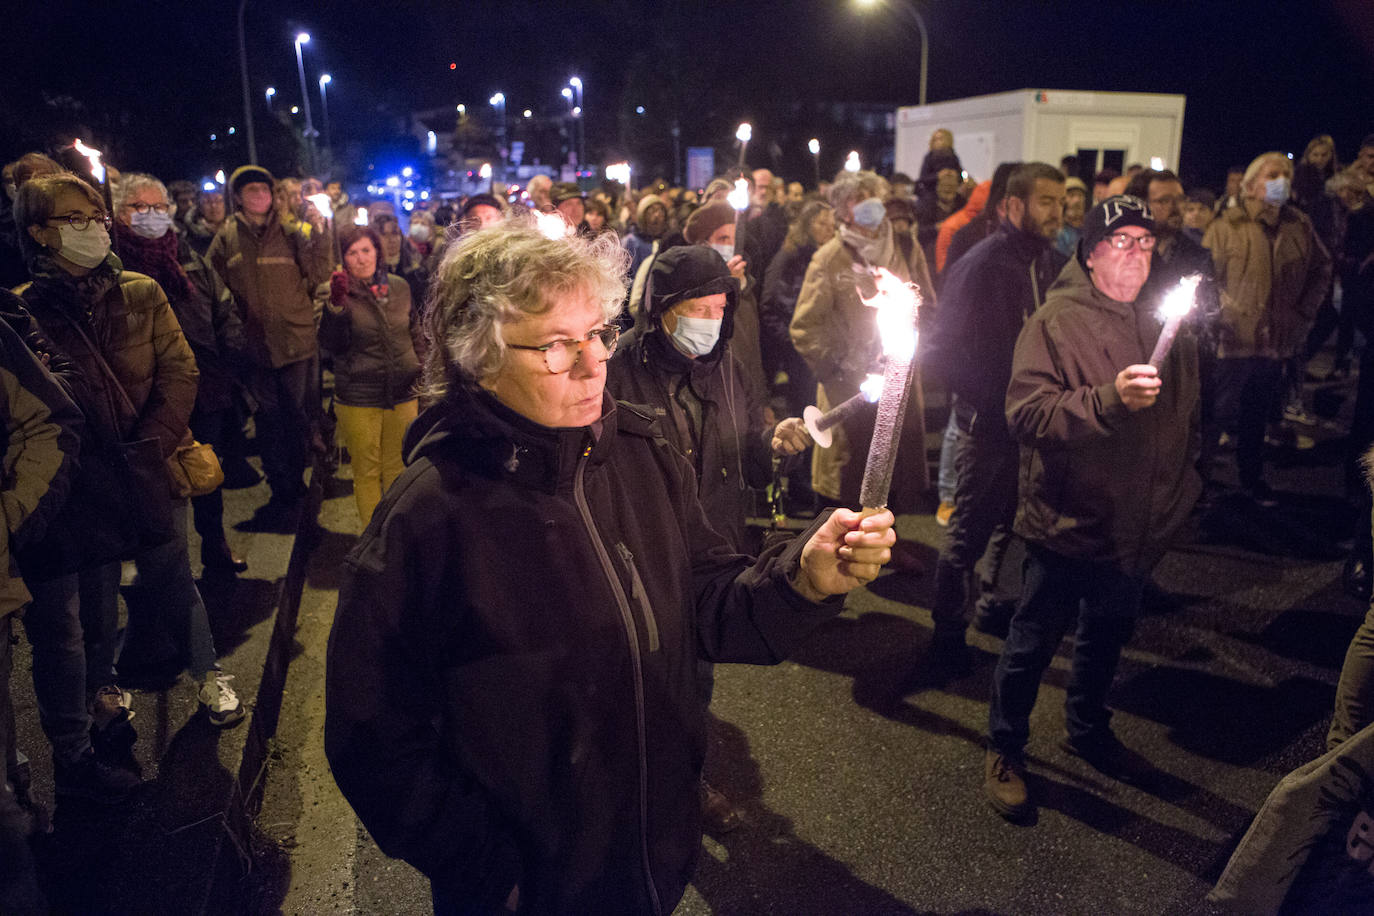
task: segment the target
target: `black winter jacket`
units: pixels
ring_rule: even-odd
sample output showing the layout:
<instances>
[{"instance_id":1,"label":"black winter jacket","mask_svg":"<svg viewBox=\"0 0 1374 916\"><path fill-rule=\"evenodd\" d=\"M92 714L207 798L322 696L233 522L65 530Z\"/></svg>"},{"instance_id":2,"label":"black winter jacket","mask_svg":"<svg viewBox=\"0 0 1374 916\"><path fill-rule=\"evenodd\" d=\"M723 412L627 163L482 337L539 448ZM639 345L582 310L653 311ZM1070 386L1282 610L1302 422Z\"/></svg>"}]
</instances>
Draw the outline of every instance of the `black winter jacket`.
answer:
<instances>
[{"instance_id":1,"label":"black winter jacket","mask_svg":"<svg viewBox=\"0 0 1374 916\"><path fill-rule=\"evenodd\" d=\"M710 527L696 501L692 471L659 434L648 413L607 400L604 417L591 428L547 430L509 411L486 394L460 389L419 417L405 436L409 467L390 489L348 561L328 653L325 746L337 783L381 848L428 874L439 896L465 905L499 907L517 885L522 913L669 913L692 875L700 840L698 787L705 724L695 682L696 660L773 663L783 658L808 630L840 610L841 599L810 604L790 586L804 540L780 544L756 562L734 553Z\"/></svg>"},{"instance_id":2,"label":"black winter jacket","mask_svg":"<svg viewBox=\"0 0 1374 916\"><path fill-rule=\"evenodd\" d=\"M330 284L323 284L316 293L323 306L320 342L334 357L335 393L339 403L356 407L390 408L417 397L416 387L420 374L419 352L424 348L419 313L414 306L409 284L398 275L387 273L387 295L381 300L361 281L351 280L345 302L337 307L329 299Z\"/></svg>"}]
</instances>

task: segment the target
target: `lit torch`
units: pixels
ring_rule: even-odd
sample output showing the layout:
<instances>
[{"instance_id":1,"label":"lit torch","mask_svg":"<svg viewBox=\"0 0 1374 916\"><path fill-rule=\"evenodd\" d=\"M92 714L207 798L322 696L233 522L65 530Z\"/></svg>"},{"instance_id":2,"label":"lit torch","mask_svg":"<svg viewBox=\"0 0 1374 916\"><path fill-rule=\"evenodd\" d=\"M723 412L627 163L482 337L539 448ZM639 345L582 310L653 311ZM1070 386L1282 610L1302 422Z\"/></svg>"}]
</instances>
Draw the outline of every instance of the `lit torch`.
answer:
<instances>
[{"instance_id":1,"label":"lit torch","mask_svg":"<svg viewBox=\"0 0 1374 916\"><path fill-rule=\"evenodd\" d=\"M106 180L106 170L101 161L103 153L86 145L81 139L77 138L74 142L73 146L77 153L88 159L92 176L98 182L104 185Z\"/></svg>"},{"instance_id":2,"label":"lit torch","mask_svg":"<svg viewBox=\"0 0 1374 916\"><path fill-rule=\"evenodd\" d=\"M863 298L864 304L877 310L876 318L884 356L884 369L874 428L860 491L860 503L866 513L883 509L887 504L911 381L918 336L916 324L921 298L914 284L904 282L885 268L872 271L877 291L872 298Z\"/></svg>"},{"instance_id":3,"label":"lit torch","mask_svg":"<svg viewBox=\"0 0 1374 916\"><path fill-rule=\"evenodd\" d=\"M746 148L752 136L752 127L747 121L739 125L735 136L740 143L740 149L738 165L741 170L745 167L746 159Z\"/></svg>"},{"instance_id":4,"label":"lit torch","mask_svg":"<svg viewBox=\"0 0 1374 916\"><path fill-rule=\"evenodd\" d=\"M575 227L570 226L566 219L559 212L546 213L537 211L532 211L536 222L536 226L542 235L551 240L557 240L565 238L575 231Z\"/></svg>"},{"instance_id":5,"label":"lit torch","mask_svg":"<svg viewBox=\"0 0 1374 916\"><path fill-rule=\"evenodd\" d=\"M1163 328L1149 360L1151 366L1158 368L1167 356L1183 320L1194 309L1196 290L1201 280L1201 275L1190 275L1181 279L1176 287L1167 294L1157 315L1163 322Z\"/></svg>"},{"instance_id":6,"label":"lit torch","mask_svg":"<svg viewBox=\"0 0 1374 916\"><path fill-rule=\"evenodd\" d=\"M743 244L742 236L743 232L742 220L750 205L749 184L748 180L742 177L735 180L733 190L727 194L727 201L735 211L735 241L734 245L736 252L741 251Z\"/></svg>"},{"instance_id":7,"label":"lit torch","mask_svg":"<svg viewBox=\"0 0 1374 916\"><path fill-rule=\"evenodd\" d=\"M860 392L823 413L816 405L808 405L803 412L803 422L815 442L822 448L828 448L832 443L833 434L830 430L847 418L855 414L862 408L879 400L882 391L884 376L870 373L860 387Z\"/></svg>"}]
</instances>

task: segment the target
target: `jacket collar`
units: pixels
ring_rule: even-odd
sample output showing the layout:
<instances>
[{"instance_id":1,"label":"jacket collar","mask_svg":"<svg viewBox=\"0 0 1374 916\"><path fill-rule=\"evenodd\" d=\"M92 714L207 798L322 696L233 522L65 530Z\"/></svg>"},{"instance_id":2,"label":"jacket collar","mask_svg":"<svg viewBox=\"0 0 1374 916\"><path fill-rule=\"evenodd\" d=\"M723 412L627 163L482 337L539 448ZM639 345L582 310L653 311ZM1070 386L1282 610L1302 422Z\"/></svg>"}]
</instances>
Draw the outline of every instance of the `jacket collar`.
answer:
<instances>
[{"instance_id":1,"label":"jacket collar","mask_svg":"<svg viewBox=\"0 0 1374 916\"><path fill-rule=\"evenodd\" d=\"M606 461L617 426L615 401L604 393L602 418L590 427L546 428L511 410L486 391L472 386L454 389L440 402L428 408L412 423L405 436L403 451L408 465L422 457L456 462L473 473L490 479L508 481L519 487L553 493L571 486L578 463L586 456L594 465Z\"/></svg>"}]
</instances>

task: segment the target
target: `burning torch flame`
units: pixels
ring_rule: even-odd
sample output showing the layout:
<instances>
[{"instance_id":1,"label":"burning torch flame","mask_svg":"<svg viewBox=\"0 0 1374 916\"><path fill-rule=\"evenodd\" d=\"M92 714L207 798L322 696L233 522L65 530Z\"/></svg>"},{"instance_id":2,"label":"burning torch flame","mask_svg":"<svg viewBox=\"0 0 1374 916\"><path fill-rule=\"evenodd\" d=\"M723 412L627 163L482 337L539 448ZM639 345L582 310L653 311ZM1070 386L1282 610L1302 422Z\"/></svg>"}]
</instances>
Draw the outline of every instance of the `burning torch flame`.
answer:
<instances>
[{"instance_id":1,"label":"burning torch flame","mask_svg":"<svg viewBox=\"0 0 1374 916\"><path fill-rule=\"evenodd\" d=\"M96 181L101 183L105 182L106 171L101 162L102 152L86 145L81 139L76 138L73 145L77 152L89 160L92 175Z\"/></svg>"},{"instance_id":2,"label":"burning torch flame","mask_svg":"<svg viewBox=\"0 0 1374 916\"><path fill-rule=\"evenodd\" d=\"M557 240L565 238L574 230L559 212L547 213L534 211L537 228L546 238Z\"/></svg>"},{"instance_id":3,"label":"burning torch flame","mask_svg":"<svg viewBox=\"0 0 1374 916\"><path fill-rule=\"evenodd\" d=\"M368 225L369 215L368 210L359 207L354 218L354 224L358 226L364 226Z\"/></svg>"},{"instance_id":4,"label":"burning torch flame","mask_svg":"<svg viewBox=\"0 0 1374 916\"><path fill-rule=\"evenodd\" d=\"M751 140L752 134L752 127L747 121L739 125L736 134L736 138L742 143L747 143Z\"/></svg>"},{"instance_id":5,"label":"burning torch flame","mask_svg":"<svg viewBox=\"0 0 1374 916\"><path fill-rule=\"evenodd\" d=\"M1201 275L1191 275L1182 278L1174 289L1168 293L1161 305L1157 315L1160 320L1166 322L1173 318L1180 318L1186 316L1194 307L1196 290L1201 280Z\"/></svg>"},{"instance_id":6,"label":"burning torch flame","mask_svg":"<svg viewBox=\"0 0 1374 916\"><path fill-rule=\"evenodd\" d=\"M868 374L860 387L860 391L867 400L871 402L877 402L881 395L883 383L883 376L880 374Z\"/></svg>"},{"instance_id":7,"label":"burning torch flame","mask_svg":"<svg viewBox=\"0 0 1374 916\"><path fill-rule=\"evenodd\" d=\"M727 194L727 202L737 211L741 211L746 210L749 206L749 182L743 178L735 179L734 190Z\"/></svg>"},{"instance_id":8,"label":"burning torch flame","mask_svg":"<svg viewBox=\"0 0 1374 916\"><path fill-rule=\"evenodd\" d=\"M899 362L908 363L914 358L917 342L916 318L920 302L920 296L914 284L904 282L885 268L880 267L872 272L878 292L872 297L863 299L864 305L877 309L877 323L884 355Z\"/></svg>"}]
</instances>

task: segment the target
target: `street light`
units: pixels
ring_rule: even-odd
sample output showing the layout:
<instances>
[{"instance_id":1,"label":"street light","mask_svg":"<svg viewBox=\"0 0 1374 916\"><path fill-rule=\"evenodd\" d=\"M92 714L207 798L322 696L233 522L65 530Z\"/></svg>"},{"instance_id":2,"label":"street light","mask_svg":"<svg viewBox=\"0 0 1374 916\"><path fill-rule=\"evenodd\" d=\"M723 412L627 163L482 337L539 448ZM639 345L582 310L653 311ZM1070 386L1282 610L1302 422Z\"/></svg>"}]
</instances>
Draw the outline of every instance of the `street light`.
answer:
<instances>
[{"instance_id":1,"label":"street light","mask_svg":"<svg viewBox=\"0 0 1374 916\"><path fill-rule=\"evenodd\" d=\"M577 171L580 173L585 164L585 125L582 115L584 108L583 83L579 76L572 76L569 80L569 85L576 95L576 101L573 110L573 116L576 120L578 155Z\"/></svg>"},{"instance_id":2,"label":"street light","mask_svg":"<svg viewBox=\"0 0 1374 916\"><path fill-rule=\"evenodd\" d=\"M268 86L265 91L266 103L270 111L272 105L273 99L277 93L275 87Z\"/></svg>"},{"instance_id":3,"label":"street light","mask_svg":"<svg viewBox=\"0 0 1374 916\"><path fill-rule=\"evenodd\" d=\"M819 188L821 182L819 161L820 145L818 138L812 138L808 144L808 148L813 157L813 162L817 188Z\"/></svg>"},{"instance_id":4,"label":"street light","mask_svg":"<svg viewBox=\"0 0 1374 916\"><path fill-rule=\"evenodd\" d=\"M915 0L855 0L858 6L865 9L876 9L885 5L907 19L915 27L919 34L921 47L919 89L919 104L925 106L927 96L928 36L923 16L916 7Z\"/></svg>"},{"instance_id":5,"label":"street light","mask_svg":"<svg viewBox=\"0 0 1374 916\"><path fill-rule=\"evenodd\" d=\"M326 150L332 162L332 150L330 122L328 111L326 87L332 82L332 76L328 73L324 73L319 77L319 81Z\"/></svg>"},{"instance_id":6,"label":"street light","mask_svg":"<svg viewBox=\"0 0 1374 916\"><path fill-rule=\"evenodd\" d=\"M310 35L305 32L301 32L296 35L294 42L295 52L305 115L305 122L304 135L307 140L310 172L315 172L315 134L309 101L308 91L303 63L302 46L310 42Z\"/></svg>"},{"instance_id":7,"label":"street light","mask_svg":"<svg viewBox=\"0 0 1374 916\"><path fill-rule=\"evenodd\" d=\"M489 100L490 104L498 110L498 140L501 156L501 172L502 180L506 178L507 161L506 138L506 99L503 93L498 91Z\"/></svg>"}]
</instances>

